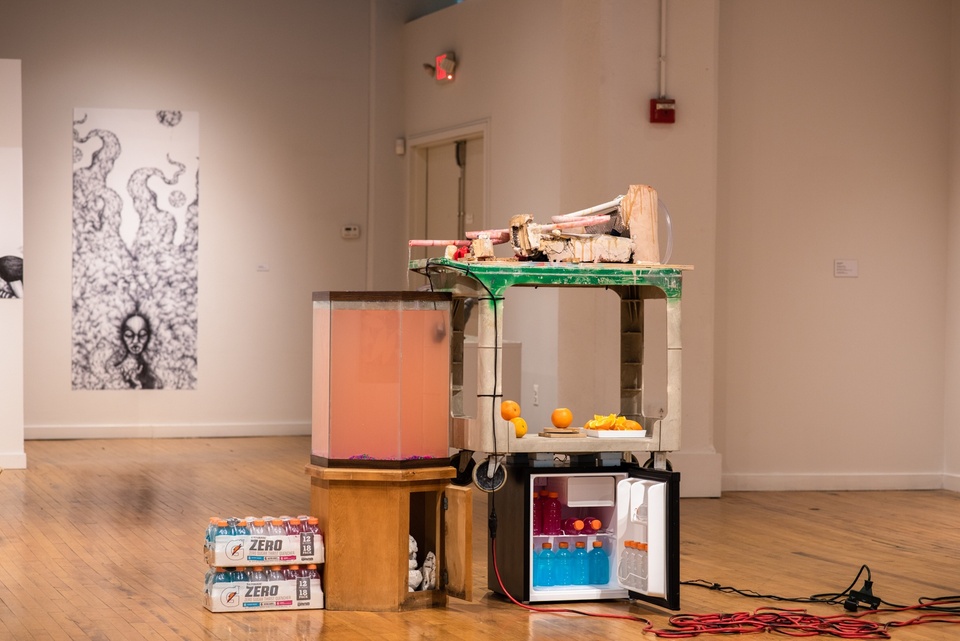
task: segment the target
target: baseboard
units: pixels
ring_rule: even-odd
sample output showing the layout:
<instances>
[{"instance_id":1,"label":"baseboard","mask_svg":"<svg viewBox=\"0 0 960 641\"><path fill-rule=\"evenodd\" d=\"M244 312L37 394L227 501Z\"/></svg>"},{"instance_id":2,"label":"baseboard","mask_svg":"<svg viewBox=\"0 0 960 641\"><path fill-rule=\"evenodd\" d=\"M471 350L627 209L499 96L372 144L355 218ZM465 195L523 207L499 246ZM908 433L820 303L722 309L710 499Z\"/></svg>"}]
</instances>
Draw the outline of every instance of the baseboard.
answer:
<instances>
[{"instance_id":1,"label":"baseboard","mask_svg":"<svg viewBox=\"0 0 960 641\"><path fill-rule=\"evenodd\" d=\"M23 452L0 452L0 472L4 469L26 469L27 463L26 454Z\"/></svg>"},{"instance_id":2,"label":"baseboard","mask_svg":"<svg viewBox=\"0 0 960 641\"><path fill-rule=\"evenodd\" d=\"M42 425L24 426L24 440L112 439L117 438L196 438L307 435L311 434L311 424L307 422L292 422L288 423L242 423L206 424L125 425L43 426Z\"/></svg>"},{"instance_id":3,"label":"baseboard","mask_svg":"<svg viewBox=\"0 0 960 641\"><path fill-rule=\"evenodd\" d=\"M722 458L721 454L711 450L705 451L680 451L668 453L667 457L671 464L672 469L681 473L680 493L682 498L706 497L715 498L721 496L721 468Z\"/></svg>"},{"instance_id":4,"label":"baseboard","mask_svg":"<svg viewBox=\"0 0 960 641\"><path fill-rule=\"evenodd\" d=\"M945 485L945 475L941 473L877 473L875 474L723 474L722 479L722 488L723 492L734 491L846 491L869 490L920 490L943 489ZM957 487L960 488L960 478L956 478Z\"/></svg>"},{"instance_id":5,"label":"baseboard","mask_svg":"<svg viewBox=\"0 0 960 641\"><path fill-rule=\"evenodd\" d=\"M949 490L955 492L960 492L960 474L948 473L943 473L943 489Z\"/></svg>"}]
</instances>

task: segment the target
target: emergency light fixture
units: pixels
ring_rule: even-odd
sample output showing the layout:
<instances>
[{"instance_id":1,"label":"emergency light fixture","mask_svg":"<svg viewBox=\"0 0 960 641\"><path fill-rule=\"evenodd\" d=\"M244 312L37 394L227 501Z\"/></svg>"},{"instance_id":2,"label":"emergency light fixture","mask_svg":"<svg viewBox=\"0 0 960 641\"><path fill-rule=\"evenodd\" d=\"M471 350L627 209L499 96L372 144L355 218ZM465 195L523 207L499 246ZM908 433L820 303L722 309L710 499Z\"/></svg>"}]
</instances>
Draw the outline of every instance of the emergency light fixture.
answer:
<instances>
[{"instance_id":1,"label":"emergency light fixture","mask_svg":"<svg viewBox=\"0 0 960 641\"><path fill-rule=\"evenodd\" d=\"M455 54L452 51L436 55L434 65L426 64L423 65L426 71L439 82L444 83L454 81L454 70L456 66Z\"/></svg>"}]
</instances>

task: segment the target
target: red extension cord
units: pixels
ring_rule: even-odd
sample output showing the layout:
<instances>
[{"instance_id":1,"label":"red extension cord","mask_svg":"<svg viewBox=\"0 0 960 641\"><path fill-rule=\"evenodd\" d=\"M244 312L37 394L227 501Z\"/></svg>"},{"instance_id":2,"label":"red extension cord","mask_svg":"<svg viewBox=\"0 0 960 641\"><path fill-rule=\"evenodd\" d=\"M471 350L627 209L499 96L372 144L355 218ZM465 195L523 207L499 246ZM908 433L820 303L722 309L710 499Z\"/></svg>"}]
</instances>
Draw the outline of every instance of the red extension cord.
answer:
<instances>
[{"instance_id":1,"label":"red extension cord","mask_svg":"<svg viewBox=\"0 0 960 641\"><path fill-rule=\"evenodd\" d=\"M629 620L645 624L642 632L661 638L679 639L696 637L703 634L746 634L766 632L776 632L790 636L802 637L827 635L843 639L890 639L890 629L932 623L960 624L960 614L951 612L929 612L908 620L881 623L863 620L867 614L913 611L960 604L960 598L926 602L912 606L865 611L857 614L822 617L810 614L803 609L759 608L755 611L726 614L681 614L672 616L667 620L673 628L654 629L652 622L642 617L626 614L593 613L564 607L554 608L533 607L520 602L507 591L500 576L494 536L491 541L494 570L502 591L514 604L532 612L555 614L574 614L593 617Z\"/></svg>"}]
</instances>

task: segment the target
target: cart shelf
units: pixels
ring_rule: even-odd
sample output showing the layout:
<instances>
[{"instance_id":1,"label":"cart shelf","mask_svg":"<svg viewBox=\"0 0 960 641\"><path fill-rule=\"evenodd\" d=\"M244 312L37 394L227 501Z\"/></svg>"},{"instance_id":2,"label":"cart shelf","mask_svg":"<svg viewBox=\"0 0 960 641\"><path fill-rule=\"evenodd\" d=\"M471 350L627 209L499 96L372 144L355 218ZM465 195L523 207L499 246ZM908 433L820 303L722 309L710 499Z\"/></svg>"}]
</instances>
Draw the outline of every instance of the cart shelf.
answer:
<instances>
[{"instance_id":1,"label":"cart shelf","mask_svg":"<svg viewBox=\"0 0 960 641\"><path fill-rule=\"evenodd\" d=\"M676 451L680 446L681 352L680 305L683 271L693 268L685 265L655 265L608 263L551 263L510 260L464 262L441 258L410 260L409 270L428 277L432 290L450 292L454 298L452 346L452 387L451 410L454 416L450 445L459 449L497 454L523 453L652 452ZM478 327L477 397L491 398L491 408L499 408L501 398L503 303L505 289L515 287L603 287L616 292L621 299L621 414L642 422L647 432L647 437L558 439L537 438L532 435L517 440L510 424L500 419L498 411L479 411L476 418L465 417L464 406L462 361L456 355L462 354L466 317L464 300L470 298L477 300ZM667 405L665 416L644 419L642 411L643 315L644 302L651 299L666 300L666 343Z\"/></svg>"}]
</instances>

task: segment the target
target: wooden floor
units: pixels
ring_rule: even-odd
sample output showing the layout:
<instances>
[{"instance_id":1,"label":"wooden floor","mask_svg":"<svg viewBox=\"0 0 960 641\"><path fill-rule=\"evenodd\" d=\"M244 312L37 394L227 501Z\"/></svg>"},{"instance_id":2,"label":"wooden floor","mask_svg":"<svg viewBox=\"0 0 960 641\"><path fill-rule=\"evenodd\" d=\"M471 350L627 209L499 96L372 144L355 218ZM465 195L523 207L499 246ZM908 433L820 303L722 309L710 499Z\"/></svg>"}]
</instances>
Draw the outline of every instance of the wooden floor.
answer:
<instances>
[{"instance_id":1,"label":"wooden floor","mask_svg":"<svg viewBox=\"0 0 960 641\"><path fill-rule=\"evenodd\" d=\"M328 612L324 611L211 614L200 605L205 567L201 550L204 529L210 515L295 514L309 511L309 481L303 470L310 456L307 437L280 438L77 441L36 441L25 444L29 468L0 473L0 639L18 641L76 639L105 640L444 639L616 639L644 637L640 622L527 612L486 591L485 496L475 493L474 601L451 600L448 608L402 613ZM798 596L843 591L864 563L871 568L875 594L890 603L915 604L918 598L960 594L960 495L942 492L730 493L719 499L685 499L681 502L682 580L698 579L767 594ZM681 611L695 613L744 611L767 606L800 607L684 585ZM623 601L575 604L578 609L647 617L658 627L667 625L668 612ZM890 637L904 641L960 638L960 626L940 625L893 629ZM839 606L818 605L808 609L821 615L843 614ZM908 618L900 613L881 616L880 620Z\"/></svg>"}]
</instances>

